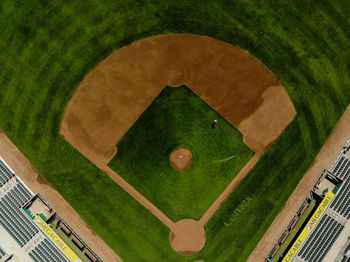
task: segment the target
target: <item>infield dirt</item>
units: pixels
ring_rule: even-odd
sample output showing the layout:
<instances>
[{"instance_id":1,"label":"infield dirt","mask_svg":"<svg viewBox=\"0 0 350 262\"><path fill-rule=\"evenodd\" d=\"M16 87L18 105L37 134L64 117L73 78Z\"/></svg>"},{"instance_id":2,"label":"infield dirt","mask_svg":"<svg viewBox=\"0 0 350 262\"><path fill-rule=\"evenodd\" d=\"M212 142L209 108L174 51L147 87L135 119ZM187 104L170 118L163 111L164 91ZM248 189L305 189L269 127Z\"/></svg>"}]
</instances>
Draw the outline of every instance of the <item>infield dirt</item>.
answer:
<instances>
[{"instance_id":1,"label":"infield dirt","mask_svg":"<svg viewBox=\"0 0 350 262\"><path fill-rule=\"evenodd\" d=\"M162 35L141 40L123 48L112 54L96 67L82 82L69 104L64 116L60 132L63 137L93 162L96 160L103 161L107 164L117 152L116 144L157 96L165 86L173 86L186 85L238 129L243 133L245 143L254 151L263 154L266 150L294 118L296 114L293 104L285 90L271 72L255 58L246 52L225 42L203 36L183 34L176 35Z\"/></svg>"}]
</instances>

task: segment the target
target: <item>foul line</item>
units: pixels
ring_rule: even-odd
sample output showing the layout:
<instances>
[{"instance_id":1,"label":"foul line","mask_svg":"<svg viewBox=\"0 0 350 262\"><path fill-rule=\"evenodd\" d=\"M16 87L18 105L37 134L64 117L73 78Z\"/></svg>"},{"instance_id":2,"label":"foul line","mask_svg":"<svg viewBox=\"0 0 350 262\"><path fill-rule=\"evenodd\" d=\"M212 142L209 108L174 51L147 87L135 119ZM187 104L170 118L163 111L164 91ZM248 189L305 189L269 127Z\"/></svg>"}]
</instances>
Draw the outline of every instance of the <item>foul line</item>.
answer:
<instances>
[{"instance_id":1,"label":"foul line","mask_svg":"<svg viewBox=\"0 0 350 262\"><path fill-rule=\"evenodd\" d=\"M174 227L175 223L170 219L161 211L146 198L134 188L114 171L110 168L109 168L104 162L100 161L98 163L94 163L102 170L121 187L128 193L136 200L147 209L155 216L164 224L171 229Z\"/></svg>"},{"instance_id":2,"label":"foul line","mask_svg":"<svg viewBox=\"0 0 350 262\"><path fill-rule=\"evenodd\" d=\"M209 208L201 218L199 222L201 226L204 226L209 220L216 212L221 205L228 197L236 187L241 181L249 172L256 164L258 162L262 155L255 153L255 154L240 171L227 187L215 201Z\"/></svg>"}]
</instances>

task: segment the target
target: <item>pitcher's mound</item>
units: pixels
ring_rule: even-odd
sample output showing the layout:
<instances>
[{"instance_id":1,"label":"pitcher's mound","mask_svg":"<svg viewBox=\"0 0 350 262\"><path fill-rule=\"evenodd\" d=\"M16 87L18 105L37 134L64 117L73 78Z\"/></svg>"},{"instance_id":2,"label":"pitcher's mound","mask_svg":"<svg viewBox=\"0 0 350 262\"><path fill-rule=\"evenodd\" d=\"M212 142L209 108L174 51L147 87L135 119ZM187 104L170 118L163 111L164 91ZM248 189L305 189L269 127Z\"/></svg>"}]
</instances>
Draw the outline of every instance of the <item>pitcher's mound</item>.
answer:
<instances>
[{"instance_id":1,"label":"pitcher's mound","mask_svg":"<svg viewBox=\"0 0 350 262\"><path fill-rule=\"evenodd\" d=\"M177 170L182 171L186 170L191 167L193 159L192 153L187 149L185 148L177 148L171 153L170 158L170 162L174 169L175 168Z\"/></svg>"},{"instance_id":2,"label":"pitcher's mound","mask_svg":"<svg viewBox=\"0 0 350 262\"><path fill-rule=\"evenodd\" d=\"M170 239L170 243L173 249L177 252L182 255L188 256L193 255L199 252L204 247L206 240L206 234L204 229L199 222L191 219L185 219L178 221L172 229L169 239Z\"/></svg>"}]
</instances>

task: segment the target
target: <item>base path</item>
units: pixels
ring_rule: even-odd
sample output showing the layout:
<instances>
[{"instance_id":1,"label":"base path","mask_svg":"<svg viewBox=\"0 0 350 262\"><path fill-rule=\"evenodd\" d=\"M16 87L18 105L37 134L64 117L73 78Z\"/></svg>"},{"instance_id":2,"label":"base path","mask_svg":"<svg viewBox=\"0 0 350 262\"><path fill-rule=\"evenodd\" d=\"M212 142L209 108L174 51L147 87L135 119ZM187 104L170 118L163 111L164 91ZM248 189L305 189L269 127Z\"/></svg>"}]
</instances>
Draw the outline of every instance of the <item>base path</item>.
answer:
<instances>
[{"instance_id":1,"label":"base path","mask_svg":"<svg viewBox=\"0 0 350 262\"><path fill-rule=\"evenodd\" d=\"M102 161L99 161L94 163L102 170L111 178L121 187L133 197L141 204L160 220L161 222L171 229L176 224L172 221L161 211L147 199L128 183L114 171L110 168Z\"/></svg>"},{"instance_id":2,"label":"base path","mask_svg":"<svg viewBox=\"0 0 350 262\"><path fill-rule=\"evenodd\" d=\"M204 247L205 241L205 235L204 226L215 213L220 206L228 197L233 190L255 165L259 160L261 156L260 154L255 154L242 169L239 173L205 213L199 221L195 221L190 219L185 219L175 223L160 210L115 172L102 161L96 161L95 164L121 187L155 216L165 225L171 230L170 237L169 236L170 243L174 250L183 255L192 255L197 253Z\"/></svg>"},{"instance_id":3,"label":"base path","mask_svg":"<svg viewBox=\"0 0 350 262\"><path fill-rule=\"evenodd\" d=\"M282 210L272 224L248 259L249 262L263 262L279 239L302 204L309 195L311 190L322 174L325 169L329 169L333 164L337 158L346 142L350 137L350 105L343 115L336 127L333 131L314 162L305 175L291 196Z\"/></svg>"},{"instance_id":4,"label":"base path","mask_svg":"<svg viewBox=\"0 0 350 262\"><path fill-rule=\"evenodd\" d=\"M0 132L0 155L9 165L15 172L18 177L35 193L40 193L51 206L73 229L88 245L103 261L108 261L119 262L123 260L97 235L55 189L39 174L25 157L7 137L4 133Z\"/></svg>"},{"instance_id":5,"label":"base path","mask_svg":"<svg viewBox=\"0 0 350 262\"><path fill-rule=\"evenodd\" d=\"M215 213L221 205L228 197L236 187L255 165L259 160L262 156L258 154L255 154L241 170L238 174L232 181L229 185L221 194L200 219L199 222L201 226L204 226Z\"/></svg>"}]
</instances>

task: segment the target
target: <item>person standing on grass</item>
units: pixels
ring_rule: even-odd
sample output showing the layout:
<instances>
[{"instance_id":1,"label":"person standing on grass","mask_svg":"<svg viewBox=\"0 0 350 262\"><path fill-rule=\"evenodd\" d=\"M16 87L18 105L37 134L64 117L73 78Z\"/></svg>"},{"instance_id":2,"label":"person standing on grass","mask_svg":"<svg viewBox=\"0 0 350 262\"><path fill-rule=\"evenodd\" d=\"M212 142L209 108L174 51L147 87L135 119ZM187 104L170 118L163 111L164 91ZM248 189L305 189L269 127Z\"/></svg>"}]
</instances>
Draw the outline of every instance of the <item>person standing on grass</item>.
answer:
<instances>
[{"instance_id":1,"label":"person standing on grass","mask_svg":"<svg viewBox=\"0 0 350 262\"><path fill-rule=\"evenodd\" d=\"M212 129L214 129L216 124L217 124L217 120L215 120L217 119L213 120L211 125Z\"/></svg>"}]
</instances>

